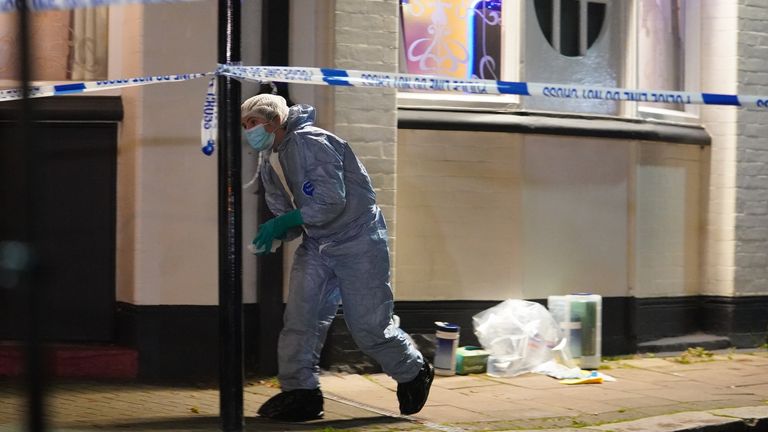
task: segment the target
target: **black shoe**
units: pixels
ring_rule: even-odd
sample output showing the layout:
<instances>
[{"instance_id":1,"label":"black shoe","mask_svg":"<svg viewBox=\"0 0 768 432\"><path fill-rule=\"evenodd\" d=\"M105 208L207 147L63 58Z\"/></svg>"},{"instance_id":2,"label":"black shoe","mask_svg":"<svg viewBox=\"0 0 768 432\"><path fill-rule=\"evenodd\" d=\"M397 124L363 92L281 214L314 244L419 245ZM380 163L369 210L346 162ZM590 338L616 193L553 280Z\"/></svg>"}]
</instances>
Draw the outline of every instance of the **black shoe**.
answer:
<instances>
[{"instance_id":1,"label":"black shoe","mask_svg":"<svg viewBox=\"0 0 768 432\"><path fill-rule=\"evenodd\" d=\"M422 409L427 400L432 382L434 378L434 367L424 358L424 364L415 378L409 382L405 383L398 383L397 394L399 402L399 406L401 414L408 415L417 413Z\"/></svg>"},{"instance_id":2,"label":"black shoe","mask_svg":"<svg viewBox=\"0 0 768 432\"><path fill-rule=\"evenodd\" d=\"M322 418L324 414L323 409L323 395L319 388L317 389L300 389L282 392L272 397L259 408L258 413L260 416L271 419L287 421L307 421Z\"/></svg>"}]
</instances>

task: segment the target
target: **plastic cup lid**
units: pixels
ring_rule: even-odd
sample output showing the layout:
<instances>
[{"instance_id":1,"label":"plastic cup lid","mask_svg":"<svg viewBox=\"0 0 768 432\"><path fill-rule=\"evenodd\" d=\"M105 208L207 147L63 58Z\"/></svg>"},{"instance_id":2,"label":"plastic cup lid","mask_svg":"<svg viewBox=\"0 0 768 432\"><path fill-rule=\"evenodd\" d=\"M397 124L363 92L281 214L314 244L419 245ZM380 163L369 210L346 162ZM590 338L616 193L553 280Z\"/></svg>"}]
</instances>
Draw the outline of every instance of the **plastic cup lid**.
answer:
<instances>
[{"instance_id":1,"label":"plastic cup lid","mask_svg":"<svg viewBox=\"0 0 768 432\"><path fill-rule=\"evenodd\" d=\"M436 321L435 324L437 326L439 330L447 332L459 332L460 328L461 327L456 324L446 322Z\"/></svg>"}]
</instances>

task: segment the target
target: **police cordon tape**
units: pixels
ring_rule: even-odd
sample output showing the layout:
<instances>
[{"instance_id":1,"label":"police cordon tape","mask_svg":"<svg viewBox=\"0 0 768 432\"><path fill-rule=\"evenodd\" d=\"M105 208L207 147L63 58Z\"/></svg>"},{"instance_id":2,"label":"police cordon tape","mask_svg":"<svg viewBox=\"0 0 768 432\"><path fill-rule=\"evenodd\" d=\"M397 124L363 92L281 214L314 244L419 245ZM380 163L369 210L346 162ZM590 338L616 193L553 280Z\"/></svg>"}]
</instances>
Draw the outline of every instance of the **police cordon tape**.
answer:
<instances>
[{"instance_id":1,"label":"police cordon tape","mask_svg":"<svg viewBox=\"0 0 768 432\"><path fill-rule=\"evenodd\" d=\"M212 77L209 82L203 107L201 125L201 150L205 155L210 156L214 153L216 144L217 134L217 105L216 78Z\"/></svg>"},{"instance_id":2,"label":"police cordon tape","mask_svg":"<svg viewBox=\"0 0 768 432\"><path fill-rule=\"evenodd\" d=\"M10 12L18 10L22 5L26 5L27 10L34 11L57 10L65 10L81 8L92 7L115 5L121 5L137 3L145 4L164 3L190 2L199 0L0 0L0 12Z\"/></svg>"},{"instance_id":3,"label":"police cordon tape","mask_svg":"<svg viewBox=\"0 0 768 432\"><path fill-rule=\"evenodd\" d=\"M113 80L93 81L30 87L29 98L35 98L91 92L161 83L188 81L204 77L212 77L209 83L202 112L201 129L201 141L203 154L212 155L215 151L217 132L217 114L216 75L220 75L263 83L277 82L369 88L384 88L411 91L440 92L451 92L469 94L514 95L568 99L714 105L724 105L761 108L768 108L768 96L760 96L631 89L578 85L499 81L479 79L457 79L451 77L322 68L226 65L219 65L216 72L169 75L157 75ZM22 89L0 90L0 102L22 99Z\"/></svg>"},{"instance_id":4,"label":"police cordon tape","mask_svg":"<svg viewBox=\"0 0 768 432\"><path fill-rule=\"evenodd\" d=\"M139 86L162 83L187 81L214 75L213 71L206 73L198 73L174 75L157 75L113 80L91 81L52 85L38 86L31 86L29 89L29 97L34 98L85 93L119 88ZM6 101L22 99L23 97L21 88L0 90L0 101Z\"/></svg>"},{"instance_id":5,"label":"police cordon tape","mask_svg":"<svg viewBox=\"0 0 768 432\"><path fill-rule=\"evenodd\" d=\"M57 85L35 86L29 88L29 98L38 98L62 95L68 95L106 90L111 89L141 86L152 84L188 81L204 77L211 76L203 108L203 116L201 122L201 130L202 150L204 154L209 155L214 153L217 131L216 80L214 71L207 73L199 73L172 75L159 75L111 80L70 83ZM0 90L0 102L23 99L22 89L17 89Z\"/></svg>"},{"instance_id":6,"label":"police cordon tape","mask_svg":"<svg viewBox=\"0 0 768 432\"><path fill-rule=\"evenodd\" d=\"M202 112L201 129L202 150L205 155L212 155L215 149L217 125L216 80L214 71L208 73L199 73L172 75L159 75L111 80L93 81L41 86L33 86L29 88L29 98L36 98L92 92L120 88L142 86L152 84L189 81L211 75ZM23 98L22 89L14 89L0 90L0 102L5 101L19 100Z\"/></svg>"},{"instance_id":7,"label":"police cordon tape","mask_svg":"<svg viewBox=\"0 0 768 432\"><path fill-rule=\"evenodd\" d=\"M451 77L324 68L251 66L220 65L217 73L238 78L262 82L266 81L323 85L348 86L366 88L384 88L408 91L449 92L483 95L514 95L568 99L688 104L721 105L768 108L768 96L744 96L725 94L654 90L642 90L583 85L555 84L545 83L500 81L480 79L459 79Z\"/></svg>"},{"instance_id":8,"label":"police cordon tape","mask_svg":"<svg viewBox=\"0 0 768 432\"><path fill-rule=\"evenodd\" d=\"M64 95L168 82L186 81L219 74L262 83L278 82L370 88L386 88L410 91L447 92L470 94L516 95L567 99L649 102L660 103L723 105L763 108L768 108L768 96L761 96L632 89L579 85L500 81L477 79L458 79L449 77L321 68L220 65L216 72L169 75L161 75L111 80L93 81L30 87L29 98ZM22 90L18 89L0 90L0 101L22 99Z\"/></svg>"},{"instance_id":9,"label":"police cordon tape","mask_svg":"<svg viewBox=\"0 0 768 432\"><path fill-rule=\"evenodd\" d=\"M723 105L768 108L768 96L758 96L651 90L641 90L595 86L485 80L481 79L458 79L449 77L322 68L253 66L220 65L216 72L173 75L159 75L113 80L93 81L31 87L29 97L33 98L89 92L157 83L185 81L218 74L264 83L279 82L371 88L387 88L410 91L451 92L470 94L504 94L569 99L623 101L688 104ZM21 89L0 90L0 101L22 99Z\"/></svg>"}]
</instances>

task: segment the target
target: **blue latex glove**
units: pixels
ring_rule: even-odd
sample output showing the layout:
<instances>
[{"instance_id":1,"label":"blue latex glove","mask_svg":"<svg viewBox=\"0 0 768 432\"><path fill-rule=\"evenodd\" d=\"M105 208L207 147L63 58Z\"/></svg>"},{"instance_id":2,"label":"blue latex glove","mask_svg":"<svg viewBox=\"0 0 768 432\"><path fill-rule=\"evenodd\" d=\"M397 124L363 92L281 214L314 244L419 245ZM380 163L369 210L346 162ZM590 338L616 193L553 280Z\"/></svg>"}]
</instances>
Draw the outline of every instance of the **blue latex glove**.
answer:
<instances>
[{"instance_id":1,"label":"blue latex glove","mask_svg":"<svg viewBox=\"0 0 768 432\"><path fill-rule=\"evenodd\" d=\"M259 226L256 238L252 241L256 248L263 250L257 254L262 255L271 253L272 243L274 239L279 239L285 236L288 230L292 228L303 224L303 219L299 210L297 209L272 219Z\"/></svg>"}]
</instances>

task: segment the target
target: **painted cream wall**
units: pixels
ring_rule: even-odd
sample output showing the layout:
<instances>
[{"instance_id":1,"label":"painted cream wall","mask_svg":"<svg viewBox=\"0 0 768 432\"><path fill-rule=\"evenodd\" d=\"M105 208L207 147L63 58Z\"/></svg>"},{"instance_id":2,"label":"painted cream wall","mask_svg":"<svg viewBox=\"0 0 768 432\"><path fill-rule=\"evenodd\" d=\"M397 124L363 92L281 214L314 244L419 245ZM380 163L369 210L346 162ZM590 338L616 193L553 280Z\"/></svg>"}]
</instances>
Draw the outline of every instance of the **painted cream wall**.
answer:
<instances>
[{"instance_id":1,"label":"painted cream wall","mask_svg":"<svg viewBox=\"0 0 768 432\"><path fill-rule=\"evenodd\" d=\"M290 31L290 39L299 43L291 43L289 49L289 61L291 66L314 67L334 67L333 53L334 49L334 0L316 0L309 2L291 2ZM303 103L313 105L317 110L316 125L323 128L332 128L333 114L333 88L328 86L300 84L288 84L291 97L295 103Z\"/></svg>"},{"instance_id":2,"label":"painted cream wall","mask_svg":"<svg viewBox=\"0 0 768 432\"><path fill-rule=\"evenodd\" d=\"M396 215L398 221L398 262L394 285L398 300L502 299L523 296L521 234L522 173L521 168L522 136L481 132L398 130L398 147Z\"/></svg>"},{"instance_id":3,"label":"painted cream wall","mask_svg":"<svg viewBox=\"0 0 768 432\"><path fill-rule=\"evenodd\" d=\"M523 298L544 298L548 295L587 292L610 296L627 296L628 247L629 185L632 142L603 139L529 135L524 138L522 222L523 242L521 246Z\"/></svg>"},{"instance_id":4,"label":"painted cream wall","mask_svg":"<svg viewBox=\"0 0 768 432\"><path fill-rule=\"evenodd\" d=\"M394 99L388 93L378 96L387 107L366 117L348 94L338 93L332 121L366 161L384 204L389 206L391 225L397 220L398 258L394 282L398 300L540 298L549 294L588 291L608 296L686 295L696 284L694 243L689 234L697 229L689 216L672 215L656 215L654 189L661 186L664 198L686 215L695 205L690 191L680 189L694 174L693 169L679 170L674 150L630 142L550 136L399 130L396 138L388 138L393 127ZM199 114L206 83L200 81L124 91L126 115L120 137L118 199L118 300L139 304L217 304L216 161L199 153ZM211 70L215 64L215 3L190 3L177 5L129 6L124 16L122 76ZM332 10L315 10L315 14L343 20L335 34L336 44L355 35L354 21L360 10L344 2ZM664 271L684 273L683 278L653 276L664 264L653 254L670 234L679 240L673 244L679 266ZM340 67L374 68L375 64L357 66L354 43L334 52ZM381 41L392 35L389 14L381 17ZM246 302L250 292L247 288L253 258L244 253ZM371 11L390 11L385 2L370 1ZM246 228L250 206L244 213L244 237L247 243L254 227ZM653 236L639 238L650 228ZM708 250L707 259L719 257ZM682 158L694 164L691 154ZM715 114L708 117L717 126Z\"/></svg>"},{"instance_id":5,"label":"painted cream wall","mask_svg":"<svg viewBox=\"0 0 768 432\"><path fill-rule=\"evenodd\" d=\"M202 104L207 84L204 79L191 82L143 87L123 92L126 114L118 150L118 300L143 305L172 304L218 304L216 157L203 156L199 149L199 133ZM211 71L216 65L216 4L212 2L193 2L168 5L133 6L125 15L124 72L129 76L170 74Z\"/></svg>"},{"instance_id":6,"label":"painted cream wall","mask_svg":"<svg viewBox=\"0 0 768 432\"><path fill-rule=\"evenodd\" d=\"M124 113L124 117L119 129L117 160L116 245L116 300L133 304L136 300L135 282L136 272L135 248L139 221L137 217L136 207L137 185L136 179L137 156L142 124L141 120L142 107L139 102L142 91L138 88L126 88L121 91ZM143 59L139 54L143 47L142 28L144 7L140 5L126 5L119 8L110 8L109 79L126 77L141 76L143 72Z\"/></svg>"},{"instance_id":7,"label":"painted cream wall","mask_svg":"<svg viewBox=\"0 0 768 432\"><path fill-rule=\"evenodd\" d=\"M400 130L398 136L398 191L396 211L399 224L399 260L395 283L398 300L502 300L508 298L544 298L552 294L590 292L608 296L652 296L697 295L700 278L700 257L702 172L706 172L706 151L697 146L621 140L475 132Z\"/></svg>"},{"instance_id":8,"label":"painted cream wall","mask_svg":"<svg viewBox=\"0 0 768 432\"><path fill-rule=\"evenodd\" d=\"M707 149L698 146L652 142L640 142L638 146L635 170L634 221L634 276L633 295L639 297L694 296L700 293L700 246L704 244L702 193L706 186L708 165L706 159Z\"/></svg>"}]
</instances>

